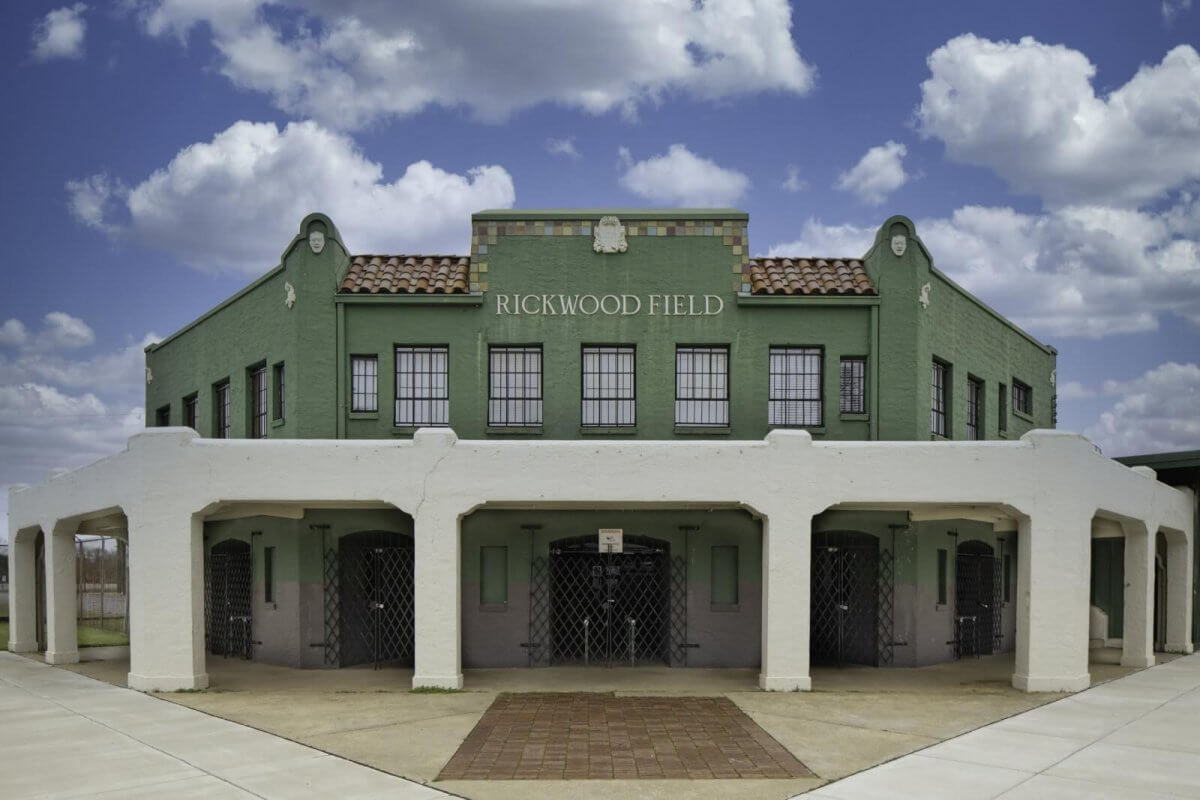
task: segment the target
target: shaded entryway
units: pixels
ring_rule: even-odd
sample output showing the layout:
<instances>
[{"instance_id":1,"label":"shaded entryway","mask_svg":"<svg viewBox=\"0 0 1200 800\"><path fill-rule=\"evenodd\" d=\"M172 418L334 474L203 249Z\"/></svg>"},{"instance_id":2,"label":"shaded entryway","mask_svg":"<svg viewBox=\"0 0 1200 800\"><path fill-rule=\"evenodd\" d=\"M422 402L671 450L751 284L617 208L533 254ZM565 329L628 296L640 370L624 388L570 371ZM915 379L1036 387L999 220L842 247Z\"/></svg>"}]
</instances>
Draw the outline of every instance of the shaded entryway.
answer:
<instances>
[{"instance_id":1,"label":"shaded entryway","mask_svg":"<svg viewBox=\"0 0 1200 800\"><path fill-rule=\"evenodd\" d=\"M995 555L992 546L977 540L971 540L958 544L956 556L955 635L955 654L958 658L992 654L997 649L1001 634L999 627L1000 585Z\"/></svg>"},{"instance_id":2,"label":"shaded entryway","mask_svg":"<svg viewBox=\"0 0 1200 800\"><path fill-rule=\"evenodd\" d=\"M890 588L881 586L880 542L874 535L852 531L831 531L814 533L812 557L810 640L810 658L813 664L857 664L875 666L879 665L880 639L880 594L890 595Z\"/></svg>"},{"instance_id":3,"label":"shaded entryway","mask_svg":"<svg viewBox=\"0 0 1200 800\"><path fill-rule=\"evenodd\" d=\"M386 661L411 666L414 660L414 551L411 537L394 532L366 531L339 537L336 550L336 569L330 568L327 560L326 592L337 592L339 664L344 667L368 663L378 666ZM337 575L337 583L331 586L332 573ZM326 614L332 613L327 603Z\"/></svg>"},{"instance_id":4,"label":"shaded entryway","mask_svg":"<svg viewBox=\"0 0 1200 800\"><path fill-rule=\"evenodd\" d=\"M205 555L205 634L207 651L215 655L234 656L249 659L253 657L253 620L251 596L252 588L252 552L250 543L235 539L228 539L215 544Z\"/></svg>"},{"instance_id":5,"label":"shaded entryway","mask_svg":"<svg viewBox=\"0 0 1200 800\"><path fill-rule=\"evenodd\" d=\"M549 566L549 659L552 664L636 664L670 663L671 621L670 568L669 542L644 536L626 536L621 553L601 552L595 534L553 541L550 549Z\"/></svg>"}]
</instances>

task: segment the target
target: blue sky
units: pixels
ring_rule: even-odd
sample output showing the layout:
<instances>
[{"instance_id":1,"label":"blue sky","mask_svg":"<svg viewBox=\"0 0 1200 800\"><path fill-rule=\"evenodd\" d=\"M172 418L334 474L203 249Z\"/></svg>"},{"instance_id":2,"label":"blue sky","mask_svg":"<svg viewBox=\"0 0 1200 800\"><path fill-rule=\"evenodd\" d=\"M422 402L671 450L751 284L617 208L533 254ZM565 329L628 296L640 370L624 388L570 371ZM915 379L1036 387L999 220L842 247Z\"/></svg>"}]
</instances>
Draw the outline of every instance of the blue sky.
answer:
<instances>
[{"instance_id":1,"label":"blue sky","mask_svg":"<svg viewBox=\"0 0 1200 800\"><path fill-rule=\"evenodd\" d=\"M0 296L0 485L40 480L52 468L77 466L115 449L141 424L141 345L174 330L269 268L304 211L331 212L353 250L392 252L466 251L469 212L485 206L734 205L750 212L754 253L859 256L876 225L894 212L914 217L940 268L1059 350L1060 427L1086 433L1111 454L1200 447L1200 54L1200 4L1185 0L1067 0L995 4L928 2L785 3L780 0L549 2L400 4L377 0L124 0L110 4L24 2L13 7L3 32L1 101L10 112L0 138L9 157L0 204L8 231Z\"/></svg>"}]
</instances>

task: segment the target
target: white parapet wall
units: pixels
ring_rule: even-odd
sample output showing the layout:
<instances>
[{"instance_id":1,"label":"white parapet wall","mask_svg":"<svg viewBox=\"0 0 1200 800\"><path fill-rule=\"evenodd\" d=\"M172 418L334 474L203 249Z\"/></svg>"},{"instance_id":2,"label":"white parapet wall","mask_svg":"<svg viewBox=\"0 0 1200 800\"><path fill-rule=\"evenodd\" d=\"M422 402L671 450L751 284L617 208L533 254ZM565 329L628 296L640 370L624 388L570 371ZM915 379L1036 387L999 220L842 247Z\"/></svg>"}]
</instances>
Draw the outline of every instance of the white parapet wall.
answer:
<instances>
[{"instance_id":1,"label":"white parapet wall","mask_svg":"<svg viewBox=\"0 0 1200 800\"><path fill-rule=\"evenodd\" d=\"M345 440L210 440L184 428L158 428L134 436L125 452L10 494L12 645L26 650L32 635L32 538L39 530L62 535L83 519L122 513L128 522L131 595L131 686L142 690L204 687L202 522L234 504L261 509L386 503L413 516L416 575L416 686L461 687L459 520L478 507L746 508L763 520L763 628L761 685L768 690L810 689L808 636L811 520L829 508L925 509L925 514L993 519L1019 531L1016 687L1033 691L1079 690L1088 686L1090 540L1094 517L1119 521L1128 537L1166 532L1180 564L1191 564L1194 497L1101 456L1086 438L1057 431L1034 431L1013 442L816 442L804 431L777 430L760 441L460 441L450 429L420 429L411 441ZM1171 573L1169 639L1179 649L1189 649L1191 572L1181 568ZM1135 556L1126 613L1146 617L1153 573ZM1125 636L1131 661L1146 660L1147 636ZM1134 630L1152 627L1141 617Z\"/></svg>"}]
</instances>

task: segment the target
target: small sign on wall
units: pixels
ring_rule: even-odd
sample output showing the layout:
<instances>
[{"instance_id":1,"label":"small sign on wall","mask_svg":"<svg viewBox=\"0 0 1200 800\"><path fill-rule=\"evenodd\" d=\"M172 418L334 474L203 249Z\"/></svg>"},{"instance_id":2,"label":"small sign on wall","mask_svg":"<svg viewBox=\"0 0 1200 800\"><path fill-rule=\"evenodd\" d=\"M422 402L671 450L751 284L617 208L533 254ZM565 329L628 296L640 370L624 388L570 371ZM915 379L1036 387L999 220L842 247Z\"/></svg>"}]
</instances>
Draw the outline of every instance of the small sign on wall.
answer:
<instances>
[{"instance_id":1,"label":"small sign on wall","mask_svg":"<svg viewBox=\"0 0 1200 800\"><path fill-rule=\"evenodd\" d=\"M598 536L599 552L604 553L623 553L623 529L599 529Z\"/></svg>"}]
</instances>

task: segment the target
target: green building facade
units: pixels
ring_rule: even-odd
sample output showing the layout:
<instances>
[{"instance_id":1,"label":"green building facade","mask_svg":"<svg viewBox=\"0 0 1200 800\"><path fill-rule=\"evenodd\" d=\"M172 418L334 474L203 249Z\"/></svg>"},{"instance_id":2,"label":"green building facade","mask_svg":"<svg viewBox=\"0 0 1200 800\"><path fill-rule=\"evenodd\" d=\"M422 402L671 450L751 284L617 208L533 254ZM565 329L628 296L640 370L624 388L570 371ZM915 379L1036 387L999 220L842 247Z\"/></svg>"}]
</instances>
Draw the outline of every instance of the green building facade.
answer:
<instances>
[{"instance_id":1,"label":"green building facade","mask_svg":"<svg viewBox=\"0 0 1200 800\"><path fill-rule=\"evenodd\" d=\"M155 425L185 425L216 438L405 438L424 425L450 425L461 438L696 440L700 438L761 439L772 427L804 427L816 440L1016 439L1030 429L1054 427L1056 354L940 273L910 220L897 216L884 221L866 255L750 258L748 214L731 209L488 210L472 216L470 255L356 255L328 216L308 215L274 268L231 299L147 350L146 412ZM463 666L516 666L596 660L699 666L755 666L760 654L761 526L748 511L482 509L462 520ZM816 660L912 665L1013 647L1016 534L979 521L921 521L904 512L834 511L817 518L812 581L814 649L857 630L858 644L813 653ZM209 640L214 652L240 648L263 660L306 666L349 664L366 658L347 644L362 622L346 616L382 584L411 578L411 518L396 509L321 509L315 504L300 519L254 516L205 523L211 566ZM243 592L224 570L248 568L250 633L219 619L217 596ZM851 589L827 584L849 553L862 565L849 618L833 600ZM618 569L597 556L597 530L623 530L628 558ZM614 583L657 598L612 620ZM371 660L406 660L402 629L397 649L371 653ZM396 599L398 630L412 623L410 600ZM362 553L396 550L398 559L381 565Z\"/></svg>"}]
</instances>

